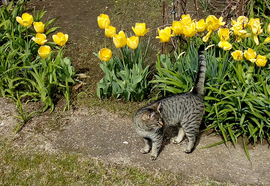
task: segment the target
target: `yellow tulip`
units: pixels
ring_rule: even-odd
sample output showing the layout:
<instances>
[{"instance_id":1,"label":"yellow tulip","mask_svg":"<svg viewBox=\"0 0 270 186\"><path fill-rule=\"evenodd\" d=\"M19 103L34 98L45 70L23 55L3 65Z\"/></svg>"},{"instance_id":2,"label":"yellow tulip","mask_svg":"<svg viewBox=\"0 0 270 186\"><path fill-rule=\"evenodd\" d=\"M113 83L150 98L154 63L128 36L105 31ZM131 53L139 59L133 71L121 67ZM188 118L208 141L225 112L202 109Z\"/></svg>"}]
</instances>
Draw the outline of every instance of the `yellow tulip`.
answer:
<instances>
[{"instance_id":1,"label":"yellow tulip","mask_svg":"<svg viewBox=\"0 0 270 186\"><path fill-rule=\"evenodd\" d=\"M208 30L208 34L207 35L203 37L203 41L206 42L208 41L213 31L217 29L221 26L225 25L225 22L222 22L223 18L224 17L220 17L218 20L214 15L209 15L206 19L206 29Z\"/></svg>"},{"instance_id":2,"label":"yellow tulip","mask_svg":"<svg viewBox=\"0 0 270 186\"><path fill-rule=\"evenodd\" d=\"M259 18L253 19L255 18L251 18L248 24L249 27L252 31L254 35L254 40L257 46L258 45L259 45L258 35L262 33L263 32L263 28L262 30L260 20Z\"/></svg>"},{"instance_id":3,"label":"yellow tulip","mask_svg":"<svg viewBox=\"0 0 270 186\"><path fill-rule=\"evenodd\" d=\"M163 29L162 30L158 29L159 36L156 36L156 38L160 39L160 40L162 43L167 42L169 42L171 37L172 36L173 36L171 33L171 27L167 27Z\"/></svg>"},{"instance_id":4,"label":"yellow tulip","mask_svg":"<svg viewBox=\"0 0 270 186\"><path fill-rule=\"evenodd\" d=\"M253 26L257 26L260 25L260 19L258 18L253 19L255 18L251 18L248 23L248 27L249 27L251 31Z\"/></svg>"},{"instance_id":5,"label":"yellow tulip","mask_svg":"<svg viewBox=\"0 0 270 186\"><path fill-rule=\"evenodd\" d=\"M44 24L41 22L35 22L33 23L35 31L38 33L43 33L44 31Z\"/></svg>"},{"instance_id":6,"label":"yellow tulip","mask_svg":"<svg viewBox=\"0 0 270 186\"><path fill-rule=\"evenodd\" d=\"M221 41L227 41L229 38L229 29L227 28L220 28L218 31L218 35Z\"/></svg>"},{"instance_id":7,"label":"yellow tulip","mask_svg":"<svg viewBox=\"0 0 270 186\"><path fill-rule=\"evenodd\" d=\"M38 50L39 55L43 58L45 58L50 54L51 50L50 46L44 45L45 46L41 46Z\"/></svg>"},{"instance_id":8,"label":"yellow tulip","mask_svg":"<svg viewBox=\"0 0 270 186\"><path fill-rule=\"evenodd\" d=\"M233 29L233 33L237 38L236 37L237 41L237 42L241 42L243 37L249 37L252 35L249 33L247 33L247 31L243 29L243 28L242 24L238 23L236 23L236 25L235 23L231 29L232 31Z\"/></svg>"},{"instance_id":9,"label":"yellow tulip","mask_svg":"<svg viewBox=\"0 0 270 186\"><path fill-rule=\"evenodd\" d=\"M183 34L183 26L184 26L182 22L180 21L173 21L172 27L173 33L173 35L179 35Z\"/></svg>"},{"instance_id":10,"label":"yellow tulip","mask_svg":"<svg viewBox=\"0 0 270 186\"><path fill-rule=\"evenodd\" d=\"M32 38L32 40L34 40L37 44L42 45L43 45L47 42L46 37L46 35L41 33L37 33L35 37Z\"/></svg>"},{"instance_id":11,"label":"yellow tulip","mask_svg":"<svg viewBox=\"0 0 270 186\"><path fill-rule=\"evenodd\" d=\"M101 29L105 29L106 27L110 26L110 20L108 15L104 14L99 14L101 15L97 17L98 25Z\"/></svg>"},{"instance_id":12,"label":"yellow tulip","mask_svg":"<svg viewBox=\"0 0 270 186\"><path fill-rule=\"evenodd\" d=\"M183 34L187 37L192 37L197 33L196 28L196 26L194 22L189 22L188 24L184 26L183 30Z\"/></svg>"},{"instance_id":13,"label":"yellow tulip","mask_svg":"<svg viewBox=\"0 0 270 186\"><path fill-rule=\"evenodd\" d=\"M130 48L134 50L135 49L138 47L139 43L139 37L135 36L131 36L133 37L127 38L127 44Z\"/></svg>"},{"instance_id":14,"label":"yellow tulip","mask_svg":"<svg viewBox=\"0 0 270 186\"><path fill-rule=\"evenodd\" d=\"M61 33L63 32L58 32L57 35L53 35L52 38L53 36L53 41L60 46L66 45L65 44L68 40L68 35L66 34Z\"/></svg>"},{"instance_id":15,"label":"yellow tulip","mask_svg":"<svg viewBox=\"0 0 270 186\"><path fill-rule=\"evenodd\" d=\"M218 44L219 47L225 50L229 50L233 47L232 46L228 41L220 41Z\"/></svg>"},{"instance_id":16,"label":"yellow tulip","mask_svg":"<svg viewBox=\"0 0 270 186\"><path fill-rule=\"evenodd\" d=\"M223 18L224 17L220 17L218 20L214 15L209 15L206 20L207 30L209 31L213 31L217 29L221 26L225 25L225 22L222 22Z\"/></svg>"},{"instance_id":17,"label":"yellow tulip","mask_svg":"<svg viewBox=\"0 0 270 186\"><path fill-rule=\"evenodd\" d=\"M118 35L116 33L115 36L113 38L113 42L116 47L116 48L120 48L124 47L127 43L127 39L125 33L122 31L120 31Z\"/></svg>"},{"instance_id":18,"label":"yellow tulip","mask_svg":"<svg viewBox=\"0 0 270 186\"><path fill-rule=\"evenodd\" d=\"M185 15L184 14L180 17L183 18L181 20L184 26L185 25L186 25L192 21L192 20L189 14Z\"/></svg>"},{"instance_id":19,"label":"yellow tulip","mask_svg":"<svg viewBox=\"0 0 270 186\"><path fill-rule=\"evenodd\" d=\"M243 27L240 29L244 29L246 26L248 22L248 18L244 16L239 16L237 19L237 21L233 20L232 18L231 22L232 20L232 26L234 26L235 24L239 24Z\"/></svg>"},{"instance_id":20,"label":"yellow tulip","mask_svg":"<svg viewBox=\"0 0 270 186\"><path fill-rule=\"evenodd\" d=\"M27 13L23 13L22 16L22 17L17 16L16 19L18 23L25 27L31 26L31 25L33 22L33 16Z\"/></svg>"},{"instance_id":21,"label":"yellow tulip","mask_svg":"<svg viewBox=\"0 0 270 186\"><path fill-rule=\"evenodd\" d=\"M257 66L264 67L266 65L267 61L266 56L264 56L258 55L256 60L256 64Z\"/></svg>"},{"instance_id":22,"label":"yellow tulip","mask_svg":"<svg viewBox=\"0 0 270 186\"><path fill-rule=\"evenodd\" d=\"M106 62L110 60L112 56L112 51L111 50L107 48L104 48L100 50L98 54L100 59L100 60L105 61L106 61Z\"/></svg>"},{"instance_id":23,"label":"yellow tulip","mask_svg":"<svg viewBox=\"0 0 270 186\"><path fill-rule=\"evenodd\" d=\"M203 41L206 42L208 41L213 31L209 31L206 36L203 37Z\"/></svg>"},{"instance_id":24,"label":"yellow tulip","mask_svg":"<svg viewBox=\"0 0 270 186\"><path fill-rule=\"evenodd\" d=\"M231 53L231 55L232 55L234 60L239 61L241 61L243 58L243 52L239 50L237 50Z\"/></svg>"},{"instance_id":25,"label":"yellow tulip","mask_svg":"<svg viewBox=\"0 0 270 186\"><path fill-rule=\"evenodd\" d=\"M105 28L105 35L110 38L114 38L113 37L116 33L116 28L112 26L109 26Z\"/></svg>"},{"instance_id":26,"label":"yellow tulip","mask_svg":"<svg viewBox=\"0 0 270 186\"><path fill-rule=\"evenodd\" d=\"M269 42L270 40L270 36L268 37L263 41L265 42Z\"/></svg>"},{"instance_id":27,"label":"yellow tulip","mask_svg":"<svg viewBox=\"0 0 270 186\"><path fill-rule=\"evenodd\" d=\"M206 24L204 19L199 20L201 21L196 22L196 28L197 32L203 32L206 28Z\"/></svg>"},{"instance_id":28,"label":"yellow tulip","mask_svg":"<svg viewBox=\"0 0 270 186\"><path fill-rule=\"evenodd\" d=\"M270 23L269 22L267 29L267 31L270 35ZM266 38L264 42L269 42L270 40L270 36Z\"/></svg>"},{"instance_id":29,"label":"yellow tulip","mask_svg":"<svg viewBox=\"0 0 270 186\"><path fill-rule=\"evenodd\" d=\"M135 27L132 27L133 30L136 36L140 37L145 35L149 30L149 29L150 28L146 29L146 24L144 23L136 23Z\"/></svg>"},{"instance_id":30,"label":"yellow tulip","mask_svg":"<svg viewBox=\"0 0 270 186\"><path fill-rule=\"evenodd\" d=\"M244 52L244 55L246 59L254 63L256 60L256 52L253 50L249 48L248 50Z\"/></svg>"}]
</instances>

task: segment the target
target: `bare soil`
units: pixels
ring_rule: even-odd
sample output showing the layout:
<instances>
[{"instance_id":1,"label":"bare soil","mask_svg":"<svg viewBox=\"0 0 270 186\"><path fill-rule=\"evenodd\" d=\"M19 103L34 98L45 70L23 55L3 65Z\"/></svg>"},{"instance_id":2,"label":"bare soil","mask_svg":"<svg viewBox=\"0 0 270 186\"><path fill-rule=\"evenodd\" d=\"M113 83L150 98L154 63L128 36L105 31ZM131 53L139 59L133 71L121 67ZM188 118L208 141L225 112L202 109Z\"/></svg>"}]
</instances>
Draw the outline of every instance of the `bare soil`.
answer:
<instances>
[{"instance_id":1,"label":"bare soil","mask_svg":"<svg viewBox=\"0 0 270 186\"><path fill-rule=\"evenodd\" d=\"M151 170L168 171L182 175L203 177L207 177L216 181L228 183L231 185L270 185L270 179L269 175L270 169L270 153L268 144L258 145L249 148L251 163L247 158L245 152L241 143L234 148L230 143L202 149L204 147L213 144L222 140L219 136L209 135L206 133L202 134L194 151L189 154L183 152L187 142L185 141L180 145L169 144L169 139L165 140L162 151L156 161L151 161L149 155L142 154L138 151L143 145L142 139L137 135L133 129L131 116L123 116L119 114L110 112L105 109L95 108L90 108L86 105L82 104L76 105L76 100L71 110L66 112L62 112L63 99L60 101L55 111L52 113L47 112L36 116L31 119L18 134L14 134L14 129L20 121L13 116L17 115L15 105L8 99L0 98L0 140L12 141L20 149L30 146L33 151L37 150L47 152L51 152L64 151L82 153L109 163L117 163L123 165L142 167ZM93 54L103 42L103 33L99 30L96 20L97 16L101 13L107 12L114 7L115 1L99 0L87 0L83 1L75 0L46 0L41 1L35 1L31 6L31 8L41 9L43 6L47 12L47 18L51 19L58 16L57 24L61 26L60 31L67 33L70 36L66 55L70 56L77 71L85 73L92 78L85 80L88 84L80 90L73 94L78 94L82 91L94 89L96 84L103 75L99 68L98 61ZM27 106L29 110L38 109L38 105L32 104ZM168 138L171 135L167 133ZM159 21L154 24L158 25Z\"/></svg>"}]
</instances>

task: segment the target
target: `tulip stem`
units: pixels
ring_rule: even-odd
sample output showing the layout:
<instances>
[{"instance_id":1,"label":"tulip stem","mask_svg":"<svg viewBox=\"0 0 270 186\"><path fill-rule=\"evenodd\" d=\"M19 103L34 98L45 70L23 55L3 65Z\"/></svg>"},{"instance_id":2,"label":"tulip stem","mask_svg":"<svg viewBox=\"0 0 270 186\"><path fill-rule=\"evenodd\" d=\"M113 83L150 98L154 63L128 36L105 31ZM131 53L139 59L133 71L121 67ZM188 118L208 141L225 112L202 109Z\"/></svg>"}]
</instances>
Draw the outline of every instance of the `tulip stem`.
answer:
<instances>
[{"instance_id":1,"label":"tulip stem","mask_svg":"<svg viewBox=\"0 0 270 186\"><path fill-rule=\"evenodd\" d=\"M143 62L142 57L142 40L140 36L139 38L139 42L140 48L139 53L140 51L141 64Z\"/></svg>"},{"instance_id":2,"label":"tulip stem","mask_svg":"<svg viewBox=\"0 0 270 186\"><path fill-rule=\"evenodd\" d=\"M106 42L106 34L105 36L105 40L104 38L105 44L105 49L107 47Z\"/></svg>"},{"instance_id":3,"label":"tulip stem","mask_svg":"<svg viewBox=\"0 0 270 186\"><path fill-rule=\"evenodd\" d=\"M167 43L165 43L165 50L166 55L167 57L168 53Z\"/></svg>"},{"instance_id":4,"label":"tulip stem","mask_svg":"<svg viewBox=\"0 0 270 186\"><path fill-rule=\"evenodd\" d=\"M256 63L250 63L247 73L247 77L246 82L247 84L252 76L254 70L255 64Z\"/></svg>"},{"instance_id":5,"label":"tulip stem","mask_svg":"<svg viewBox=\"0 0 270 186\"><path fill-rule=\"evenodd\" d=\"M124 67L125 69L125 64L124 55L123 48L120 48L120 52L122 57Z\"/></svg>"},{"instance_id":6,"label":"tulip stem","mask_svg":"<svg viewBox=\"0 0 270 186\"><path fill-rule=\"evenodd\" d=\"M177 45L178 43L177 47L178 45L178 52L180 55L181 51L180 45L181 43L181 42L180 38L181 40L180 36L177 36L178 40Z\"/></svg>"}]
</instances>

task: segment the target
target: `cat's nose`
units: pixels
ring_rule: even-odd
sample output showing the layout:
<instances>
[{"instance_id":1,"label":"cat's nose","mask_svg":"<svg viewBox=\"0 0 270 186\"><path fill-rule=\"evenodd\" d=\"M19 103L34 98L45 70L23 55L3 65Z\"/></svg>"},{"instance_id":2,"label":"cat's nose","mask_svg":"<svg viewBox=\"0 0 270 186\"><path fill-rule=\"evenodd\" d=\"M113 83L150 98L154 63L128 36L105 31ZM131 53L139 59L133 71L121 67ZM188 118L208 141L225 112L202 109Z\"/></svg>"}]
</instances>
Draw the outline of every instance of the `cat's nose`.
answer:
<instances>
[{"instance_id":1,"label":"cat's nose","mask_svg":"<svg viewBox=\"0 0 270 186\"><path fill-rule=\"evenodd\" d=\"M163 122L159 122L159 126L162 127L163 127Z\"/></svg>"}]
</instances>

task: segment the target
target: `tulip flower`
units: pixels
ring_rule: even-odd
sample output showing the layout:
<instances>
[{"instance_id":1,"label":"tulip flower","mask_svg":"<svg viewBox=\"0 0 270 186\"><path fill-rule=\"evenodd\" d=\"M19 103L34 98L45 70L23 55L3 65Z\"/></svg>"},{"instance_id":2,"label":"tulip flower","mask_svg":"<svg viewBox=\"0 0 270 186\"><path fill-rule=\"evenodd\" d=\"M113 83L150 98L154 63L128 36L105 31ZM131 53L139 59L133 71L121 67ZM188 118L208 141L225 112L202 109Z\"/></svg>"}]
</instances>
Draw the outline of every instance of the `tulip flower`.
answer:
<instances>
[{"instance_id":1,"label":"tulip flower","mask_svg":"<svg viewBox=\"0 0 270 186\"><path fill-rule=\"evenodd\" d=\"M228 41L220 41L218 44L219 47L225 50L229 50L233 47L232 46Z\"/></svg>"},{"instance_id":2,"label":"tulip flower","mask_svg":"<svg viewBox=\"0 0 270 186\"><path fill-rule=\"evenodd\" d=\"M104 14L99 14L101 15L97 17L98 25L101 29L105 29L106 27L110 26L110 20L108 15Z\"/></svg>"},{"instance_id":3,"label":"tulip flower","mask_svg":"<svg viewBox=\"0 0 270 186\"><path fill-rule=\"evenodd\" d=\"M232 19L232 23L231 23L233 27L231 29L236 37L237 42L241 42L243 37L250 37L251 35L249 32L248 34L246 30L244 30L248 22L248 18L244 16L239 16L236 21Z\"/></svg>"},{"instance_id":4,"label":"tulip flower","mask_svg":"<svg viewBox=\"0 0 270 186\"><path fill-rule=\"evenodd\" d=\"M116 34L113 38L113 42L116 47L116 48L120 48L124 47L127 43L127 39L125 33L122 31L120 31L118 35Z\"/></svg>"},{"instance_id":5,"label":"tulip flower","mask_svg":"<svg viewBox=\"0 0 270 186\"><path fill-rule=\"evenodd\" d=\"M182 22L180 21L173 21L172 27L171 27L173 31L173 35L179 35L183 34L183 28L184 26Z\"/></svg>"},{"instance_id":6,"label":"tulip flower","mask_svg":"<svg viewBox=\"0 0 270 186\"><path fill-rule=\"evenodd\" d=\"M184 14L181 16L181 20L184 26L185 25L186 25L192 21L192 20L189 14L185 15Z\"/></svg>"},{"instance_id":7,"label":"tulip flower","mask_svg":"<svg viewBox=\"0 0 270 186\"><path fill-rule=\"evenodd\" d=\"M229 29L227 28L220 28L218 32L219 38L220 38L220 42L218 44L219 47L224 49L225 50L229 50L233 47L232 46L227 40L229 39Z\"/></svg>"},{"instance_id":8,"label":"tulip flower","mask_svg":"<svg viewBox=\"0 0 270 186\"><path fill-rule=\"evenodd\" d=\"M44 24L41 22L35 22L33 23L35 31L38 33L43 33L44 31Z\"/></svg>"},{"instance_id":9,"label":"tulip flower","mask_svg":"<svg viewBox=\"0 0 270 186\"><path fill-rule=\"evenodd\" d=\"M68 35L66 34L61 33L63 32L58 32L57 35L53 35L52 38L53 36L53 41L60 46L66 45L65 44L68 40Z\"/></svg>"},{"instance_id":10,"label":"tulip flower","mask_svg":"<svg viewBox=\"0 0 270 186\"><path fill-rule=\"evenodd\" d=\"M266 56L264 56L258 55L256 60L256 64L257 66L264 67L266 65L267 61Z\"/></svg>"},{"instance_id":11,"label":"tulip flower","mask_svg":"<svg viewBox=\"0 0 270 186\"><path fill-rule=\"evenodd\" d=\"M33 22L33 16L27 13L23 13L22 16L22 17L17 16L16 19L18 23L25 27L31 26L31 25Z\"/></svg>"},{"instance_id":12,"label":"tulip flower","mask_svg":"<svg viewBox=\"0 0 270 186\"><path fill-rule=\"evenodd\" d=\"M239 61L241 61L243 58L243 52L239 50L237 50L231 53L231 54L234 60Z\"/></svg>"},{"instance_id":13,"label":"tulip flower","mask_svg":"<svg viewBox=\"0 0 270 186\"><path fill-rule=\"evenodd\" d=\"M267 29L267 31L270 35L270 23L269 22ZM270 36L266 38L264 42L269 42L270 40Z\"/></svg>"},{"instance_id":14,"label":"tulip flower","mask_svg":"<svg viewBox=\"0 0 270 186\"><path fill-rule=\"evenodd\" d=\"M42 45L43 45L47 42L46 37L46 35L41 33L37 33L35 37L32 38L32 40L34 40L37 44Z\"/></svg>"},{"instance_id":15,"label":"tulip flower","mask_svg":"<svg viewBox=\"0 0 270 186\"><path fill-rule=\"evenodd\" d=\"M112 56L112 51L111 50L107 48L104 48L100 50L98 54L100 59L100 60L105 61L106 61L106 62L110 60Z\"/></svg>"},{"instance_id":16,"label":"tulip flower","mask_svg":"<svg viewBox=\"0 0 270 186\"><path fill-rule=\"evenodd\" d=\"M233 33L236 37L237 42L241 42L243 37L249 37L252 35L249 33L247 33L247 31L243 29L243 24L239 23L235 23L237 24L234 24L232 28L230 29L233 30Z\"/></svg>"},{"instance_id":17,"label":"tulip flower","mask_svg":"<svg viewBox=\"0 0 270 186\"><path fill-rule=\"evenodd\" d=\"M203 37L203 41L206 42L207 42L210 37L211 33L215 30L219 28L221 26L225 25L225 22L222 22L223 18L224 17L220 17L218 20L215 16L211 15L209 15L206 20L206 27L208 31L208 34L207 35Z\"/></svg>"},{"instance_id":18,"label":"tulip flower","mask_svg":"<svg viewBox=\"0 0 270 186\"><path fill-rule=\"evenodd\" d=\"M218 35L221 41L227 41L229 38L229 29L227 28L220 28L218 32Z\"/></svg>"},{"instance_id":19,"label":"tulip flower","mask_svg":"<svg viewBox=\"0 0 270 186\"><path fill-rule=\"evenodd\" d=\"M194 22L189 22L188 24L184 26L183 30L183 34L187 37L192 37L197 33L196 28L196 26Z\"/></svg>"},{"instance_id":20,"label":"tulip flower","mask_svg":"<svg viewBox=\"0 0 270 186\"><path fill-rule=\"evenodd\" d=\"M38 50L38 54L43 58L46 58L49 54L51 51L51 50L50 46L44 45L45 46L41 46Z\"/></svg>"},{"instance_id":21,"label":"tulip flower","mask_svg":"<svg viewBox=\"0 0 270 186\"><path fill-rule=\"evenodd\" d=\"M246 26L248 22L248 18L244 16L240 16L236 19L238 20L236 21L232 19L232 21L231 19L232 25L233 27L236 23L237 24L241 25L242 28L240 29L244 29Z\"/></svg>"},{"instance_id":22,"label":"tulip flower","mask_svg":"<svg viewBox=\"0 0 270 186\"><path fill-rule=\"evenodd\" d=\"M258 45L259 45L258 35L262 33L263 32L263 28L262 30L260 20L259 18L253 19L255 18L251 18L248 24L249 27L252 31L254 35L254 40L257 46Z\"/></svg>"},{"instance_id":23,"label":"tulip flower","mask_svg":"<svg viewBox=\"0 0 270 186\"><path fill-rule=\"evenodd\" d=\"M105 28L105 35L110 38L114 38L113 37L116 33L116 28L112 26L109 26Z\"/></svg>"},{"instance_id":24,"label":"tulip flower","mask_svg":"<svg viewBox=\"0 0 270 186\"><path fill-rule=\"evenodd\" d=\"M204 19L199 20L201 21L196 22L196 28L197 32L203 32L206 28L206 24Z\"/></svg>"},{"instance_id":25,"label":"tulip flower","mask_svg":"<svg viewBox=\"0 0 270 186\"><path fill-rule=\"evenodd\" d=\"M162 43L169 42L171 37L173 36L171 33L171 27L165 27L167 28L160 30L159 28L158 30L159 36L156 36L156 38L160 39L160 40Z\"/></svg>"},{"instance_id":26,"label":"tulip flower","mask_svg":"<svg viewBox=\"0 0 270 186\"><path fill-rule=\"evenodd\" d=\"M211 15L209 15L206 20L207 30L209 31L213 31L217 29L221 26L225 25L225 22L222 22L223 18L224 17L220 17L218 20L215 16Z\"/></svg>"},{"instance_id":27,"label":"tulip flower","mask_svg":"<svg viewBox=\"0 0 270 186\"><path fill-rule=\"evenodd\" d=\"M209 31L206 36L203 37L203 41L206 42L208 41L213 31Z\"/></svg>"},{"instance_id":28,"label":"tulip flower","mask_svg":"<svg viewBox=\"0 0 270 186\"><path fill-rule=\"evenodd\" d=\"M145 35L149 30L149 29L150 28L146 29L146 24L144 23L136 23L135 27L132 27L133 30L136 36L140 37Z\"/></svg>"},{"instance_id":29,"label":"tulip flower","mask_svg":"<svg viewBox=\"0 0 270 186\"><path fill-rule=\"evenodd\" d=\"M270 40L270 36L268 37L263 41L265 42L269 42Z\"/></svg>"},{"instance_id":30,"label":"tulip flower","mask_svg":"<svg viewBox=\"0 0 270 186\"><path fill-rule=\"evenodd\" d=\"M248 50L244 52L244 54L245 58L253 63L256 61L256 52L253 50L249 48Z\"/></svg>"},{"instance_id":31,"label":"tulip flower","mask_svg":"<svg viewBox=\"0 0 270 186\"><path fill-rule=\"evenodd\" d=\"M133 50L137 48L139 44L139 37L133 36L129 38L127 38L127 44L129 47L129 48L133 49Z\"/></svg>"}]
</instances>

